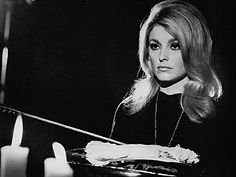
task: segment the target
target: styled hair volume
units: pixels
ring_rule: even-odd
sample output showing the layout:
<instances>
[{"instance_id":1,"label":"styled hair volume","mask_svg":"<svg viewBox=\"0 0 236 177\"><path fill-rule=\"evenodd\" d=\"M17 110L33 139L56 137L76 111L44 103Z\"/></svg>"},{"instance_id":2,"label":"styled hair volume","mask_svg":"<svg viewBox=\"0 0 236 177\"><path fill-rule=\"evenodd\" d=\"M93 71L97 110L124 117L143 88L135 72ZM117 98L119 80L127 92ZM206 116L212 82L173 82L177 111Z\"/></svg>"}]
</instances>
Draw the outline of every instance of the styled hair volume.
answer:
<instances>
[{"instance_id":1,"label":"styled hair volume","mask_svg":"<svg viewBox=\"0 0 236 177\"><path fill-rule=\"evenodd\" d=\"M159 89L159 85L154 76L152 69L148 64L148 39L151 31L155 25L160 25L179 42L185 69L190 81L185 86L183 94L182 94L180 103L185 112L192 121L197 122L201 122L206 118L214 115L214 103L222 94L222 86L220 81L215 72L211 63L212 45L212 40L205 18L198 9L189 3L179 0L166 0L157 4L152 8L148 17L141 26L139 37L139 62L143 73L142 77L136 79L133 85L128 93L121 102L128 114L133 114L138 112L143 109L146 105L153 97Z\"/></svg>"}]
</instances>

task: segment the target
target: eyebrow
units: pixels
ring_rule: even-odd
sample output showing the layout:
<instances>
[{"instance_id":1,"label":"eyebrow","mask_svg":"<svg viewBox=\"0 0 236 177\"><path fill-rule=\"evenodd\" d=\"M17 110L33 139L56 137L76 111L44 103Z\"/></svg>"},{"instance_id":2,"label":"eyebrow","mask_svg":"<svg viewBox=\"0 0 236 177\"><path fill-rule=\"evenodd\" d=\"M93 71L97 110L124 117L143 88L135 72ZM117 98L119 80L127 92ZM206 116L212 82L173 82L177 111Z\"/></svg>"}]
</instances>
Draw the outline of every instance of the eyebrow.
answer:
<instances>
[{"instance_id":1,"label":"eyebrow","mask_svg":"<svg viewBox=\"0 0 236 177\"><path fill-rule=\"evenodd\" d=\"M168 40L168 42L169 44L177 41L177 39L176 38L172 38ZM151 41L157 42L155 43L162 44L156 39L153 39L149 40L149 44Z\"/></svg>"}]
</instances>

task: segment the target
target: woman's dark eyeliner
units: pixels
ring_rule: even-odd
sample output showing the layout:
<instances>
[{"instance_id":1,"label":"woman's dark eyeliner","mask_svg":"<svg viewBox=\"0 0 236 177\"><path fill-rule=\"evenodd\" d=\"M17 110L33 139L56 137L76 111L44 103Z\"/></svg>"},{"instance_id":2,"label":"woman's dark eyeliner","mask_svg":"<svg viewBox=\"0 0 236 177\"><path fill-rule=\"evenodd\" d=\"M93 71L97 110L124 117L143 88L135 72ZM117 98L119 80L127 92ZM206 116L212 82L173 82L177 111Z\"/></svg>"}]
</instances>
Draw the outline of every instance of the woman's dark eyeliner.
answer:
<instances>
[{"instance_id":1,"label":"woman's dark eyeliner","mask_svg":"<svg viewBox=\"0 0 236 177\"><path fill-rule=\"evenodd\" d=\"M149 43L149 47L153 50L155 50L159 48L160 46L160 44L158 42L154 41L150 41Z\"/></svg>"},{"instance_id":2,"label":"woman's dark eyeliner","mask_svg":"<svg viewBox=\"0 0 236 177\"><path fill-rule=\"evenodd\" d=\"M178 42L176 41L174 42L172 42L170 46L171 49L174 50L179 50L180 48L180 46Z\"/></svg>"}]
</instances>

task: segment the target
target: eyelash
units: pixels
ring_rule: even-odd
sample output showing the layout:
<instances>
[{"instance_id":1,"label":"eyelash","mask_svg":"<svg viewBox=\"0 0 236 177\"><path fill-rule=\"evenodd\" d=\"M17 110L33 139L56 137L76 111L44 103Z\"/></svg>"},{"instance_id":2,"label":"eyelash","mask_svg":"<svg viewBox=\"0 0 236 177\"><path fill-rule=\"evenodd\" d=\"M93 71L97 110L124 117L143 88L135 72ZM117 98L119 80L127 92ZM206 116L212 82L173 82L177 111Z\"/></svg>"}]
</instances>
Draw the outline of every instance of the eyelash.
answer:
<instances>
[{"instance_id":1,"label":"eyelash","mask_svg":"<svg viewBox=\"0 0 236 177\"><path fill-rule=\"evenodd\" d=\"M157 50L158 47L159 49L159 45L156 43L150 43L149 45L152 50Z\"/></svg>"},{"instance_id":2,"label":"eyelash","mask_svg":"<svg viewBox=\"0 0 236 177\"><path fill-rule=\"evenodd\" d=\"M179 50L180 48L179 43L177 42L173 42L170 46L171 49L174 50ZM158 47L159 49L159 45L156 43L150 43L149 45L152 50L157 50Z\"/></svg>"},{"instance_id":3,"label":"eyelash","mask_svg":"<svg viewBox=\"0 0 236 177\"><path fill-rule=\"evenodd\" d=\"M171 44L171 48L174 50L178 50L180 49L180 46L178 42L175 42ZM173 49L173 47L174 47L174 48ZM176 48L177 48L178 49L176 49Z\"/></svg>"}]
</instances>

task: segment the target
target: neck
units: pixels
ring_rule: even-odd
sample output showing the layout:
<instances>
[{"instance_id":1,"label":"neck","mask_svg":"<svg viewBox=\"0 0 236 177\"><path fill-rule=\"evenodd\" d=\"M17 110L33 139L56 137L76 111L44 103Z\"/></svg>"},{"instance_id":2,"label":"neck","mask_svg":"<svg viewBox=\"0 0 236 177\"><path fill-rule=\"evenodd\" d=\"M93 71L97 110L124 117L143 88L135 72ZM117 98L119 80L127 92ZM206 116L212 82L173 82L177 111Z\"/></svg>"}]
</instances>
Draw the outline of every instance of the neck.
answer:
<instances>
[{"instance_id":1,"label":"neck","mask_svg":"<svg viewBox=\"0 0 236 177\"><path fill-rule=\"evenodd\" d=\"M177 82L169 86L165 87L162 87L160 84L160 91L166 93L164 94L170 95L179 93L183 93L184 92L184 88L185 84L187 84L189 80L190 79L186 76L181 80L180 80Z\"/></svg>"}]
</instances>

